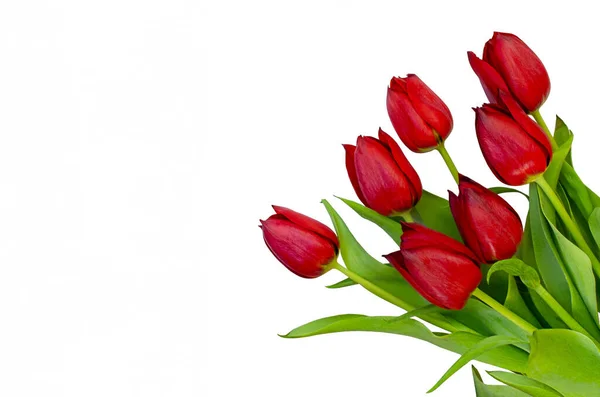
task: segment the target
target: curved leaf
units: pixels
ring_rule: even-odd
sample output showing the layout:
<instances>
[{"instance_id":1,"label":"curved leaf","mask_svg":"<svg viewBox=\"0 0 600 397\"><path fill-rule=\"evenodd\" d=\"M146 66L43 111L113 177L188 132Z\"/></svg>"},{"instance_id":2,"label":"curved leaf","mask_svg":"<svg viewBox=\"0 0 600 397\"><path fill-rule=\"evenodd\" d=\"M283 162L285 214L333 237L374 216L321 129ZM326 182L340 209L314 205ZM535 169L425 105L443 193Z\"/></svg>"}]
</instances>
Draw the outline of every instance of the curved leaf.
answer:
<instances>
[{"instance_id":1,"label":"curved leaf","mask_svg":"<svg viewBox=\"0 0 600 397\"><path fill-rule=\"evenodd\" d=\"M593 342L581 333L569 330L559 329L545 329L534 332L531 338L531 355L525 373L531 378L539 381L553 388L567 397L587 397L600 396L600 353Z\"/></svg>"},{"instance_id":2,"label":"curved leaf","mask_svg":"<svg viewBox=\"0 0 600 397\"><path fill-rule=\"evenodd\" d=\"M496 371L488 371L488 374L497 380L505 384L527 393L529 395L535 397L563 397L563 395L547 385L522 375L508 372Z\"/></svg>"},{"instance_id":3,"label":"curved leaf","mask_svg":"<svg viewBox=\"0 0 600 397\"><path fill-rule=\"evenodd\" d=\"M372 222L377 225L383 230L399 245L400 243L402 232L402 228L400 224L394 220L379 213L363 205L351 200L339 197L337 197L355 211L359 215L363 218Z\"/></svg>"},{"instance_id":4,"label":"curved leaf","mask_svg":"<svg viewBox=\"0 0 600 397\"><path fill-rule=\"evenodd\" d=\"M299 338L324 334L352 331L381 332L408 336L429 342L439 347L461 354L467 351L485 338L479 335L465 332L458 332L450 334L442 333L432 333L423 323L410 319L397 322L397 317L387 316L380 316L372 317L354 314L346 314L317 320L294 329L281 337L290 338ZM504 346L481 355L477 360L512 371L523 372L527 366L528 355L523 351L513 346Z\"/></svg>"},{"instance_id":5,"label":"curved leaf","mask_svg":"<svg viewBox=\"0 0 600 397\"><path fill-rule=\"evenodd\" d=\"M527 397L528 395L520 391L508 386L494 385L486 385L483 381L479 373L474 366L472 369L474 381L476 392L476 397Z\"/></svg>"},{"instance_id":6,"label":"curved leaf","mask_svg":"<svg viewBox=\"0 0 600 397\"><path fill-rule=\"evenodd\" d=\"M488 189L498 194L511 193L517 193L522 195L527 199L529 199L529 195L528 195L520 190L514 188L502 186L498 186L500 187L491 187Z\"/></svg>"},{"instance_id":7,"label":"curved leaf","mask_svg":"<svg viewBox=\"0 0 600 397\"><path fill-rule=\"evenodd\" d=\"M481 340L464 353L461 356L448 370L432 388L427 392L430 393L438 388L455 373L470 361L489 351L505 346L520 342L519 340L511 336L499 335L495 335Z\"/></svg>"}]
</instances>

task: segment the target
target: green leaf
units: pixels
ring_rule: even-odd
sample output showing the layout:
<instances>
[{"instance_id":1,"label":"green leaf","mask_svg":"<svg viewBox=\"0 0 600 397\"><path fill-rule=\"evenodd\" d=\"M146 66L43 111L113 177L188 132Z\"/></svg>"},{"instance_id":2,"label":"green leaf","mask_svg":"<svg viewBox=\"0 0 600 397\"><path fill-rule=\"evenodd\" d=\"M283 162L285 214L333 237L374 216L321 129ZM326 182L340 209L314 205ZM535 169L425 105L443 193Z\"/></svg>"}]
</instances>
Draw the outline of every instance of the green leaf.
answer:
<instances>
[{"instance_id":1,"label":"green leaf","mask_svg":"<svg viewBox=\"0 0 600 397\"><path fill-rule=\"evenodd\" d=\"M517 282L513 276L509 276L508 283L508 291L504 306L524 319L536 327L536 328L540 328L541 326L534 314L530 310L522 296L518 288Z\"/></svg>"},{"instance_id":2,"label":"green leaf","mask_svg":"<svg viewBox=\"0 0 600 397\"><path fill-rule=\"evenodd\" d=\"M429 303L403 278L397 270L376 260L364 250L352 234L345 223L339 215L327 201L328 200L322 200L330 216L340 243L340 252L344 262L348 269L358 274L379 287L387 291L400 299L412 307L420 307Z\"/></svg>"},{"instance_id":3,"label":"green leaf","mask_svg":"<svg viewBox=\"0 0 600 397\"><path fill-rule=\"evenodd\" d=\"M521 260L517 258L512 258L499 261L493 264L487 275L488 282L493 274L498 271L503 271L513 276L519 277L524 284L529 288L534 289L540 285L540 279L536 270L526 264Z\"/></svg>"},{"instance_id":4,"label":"green leaf","mask_svg":"<svg viewBox=\"0 0 600 397\"><path fill-rule=\"evenodd\" d=\"M488 189L498 194L511 193L518 193L522 195L529 200L529 196L525 193L517 189L513 188L500 186L501 187L491 187Z\"/></svg>"},{"instance_id":5,"label":"green leaf","mask_svg":"<svg viewBox=\"0 0 600 397\"><path fill-rule=\"evenodd\" d=\"M477 397L527 397L528 395L520 391L508 386L494 385L487 385L483 382L481 377L479 373L474 366L472 368L474 381L476 392Z\"/></svg>"},{"instance_id":6,"label":"green leaf","mask_svg":"<svg viewBox=\"0 0 600 397\"><path fill-rule=\"evenodd\" d=\"M372 222L377 225L382 229L399 245L402 233L402 228L400 224L394 220L383 215L365 206L354 201L338 197L337 197L355 211L359 215L363 218Z\"/></svg>"},{"instance_id":7,"label":"green leaf","mask_svg":"<svg viewBox=\"0 0 600 397\"><path fill-rule=\"evenodd\" d=\"M350 286L357 285L357 283L352 280L348 278L345 279L331 285L325 287L331 289L335 289L342 288Z\"/></svg>"},{"instance_id":8,"label":"green leaf","mask_svg":"<svg viewBox=\"0 0 600 397\"><path fill-rule=\"evenodd\" d=\"M589 227L594 240L597 246L600 248L600 208L595 208L592 212L588 220Z\"/></svg>"},{"instance_id":9,"label":"green leaf","mask_svg":"<svg viewBox=\"0 0 600 397\"><path fill-rule=\"evenodd\" d=\"M423 190L423 194L413 211L415 214L418 221L430 228L445 234L459 241L462 241L455 222L452 216L449 206L449 202L445 199Z\"/></svg>"},{"instance_id":10,"label":"green leaf","mask_svg":"<svg viewBox=\"0 0 600 397\"><path fill-rule=\"evenodd\" d=\"M569 129L564 122L560 117L556 116L555 128L554 135L555 140L558 146L561 146L570 139L573 140L573 133ZM570 151L565 159L567 164L572 164L571 152Z\"/></svg>"},{"instance_id":11,"label":"green leaf","mask_svg":"<svg viewBox=\"0 0 600 397\"><path fill-rule=\"evenodd\" d=\"M282 337L289 338L299 338L324 334L353 331L379 332L403 335L423 340L450 351L462 354L485 338L479 335L465 332L456 332L451 334L432 332L423 324L415 320L409 319L397 322L397 317L387 316L372 317L353 314L347 314L320 319L296 328ZM481 355L477 360L516 372L524 372L527 364L528 356L524 351L512 346L504 346Z\"/></svg>"},{"instance_id":12,"label":"green leaf","mask_svg":"<svg viewBox=\"0 0 600 397\"><path fill-rule=\"evenodd\" d=\"M496 336L491 336L480 341L474 345L464 353L461 356L448 370L432 388L428 392L429 394L438 388L455 373L470 361L489 351L519 342L513 337L502 335L494 335Z\"/></svg>"},{"instance_id":13,"label":"green leaf","mask_svg":"<svg viewBox=\"0 0 600 397\"><path fill-rule=\"evenodd\" d=\"M574 169L570 164L564 164L561 171L560 177L560 181L562 185L572 201L582 214L584 218L588 219L595 207L600 206L600 202L596 202L596 196L582 181Z\"/></svg>"},{"instance_id":14,"label":"green leaf","mask_svg":"<svg viewBox=\"0 0 600 397\"><path fill-rule=\"evenodd\" d=\"M527 366L526 375L553 388L567 397L587 397L600 396L600 354L594 343L581 333L569 330L560 329L546 330L537 330L531 338L531 355Z\"/></svg>"},{"instance_id":15,"label":"green leaf","mask_svg":"<svg viewBox=\"0 0 600 397\"><path fill-rule=\"evenodd\" d=\"M569 311L571 306L571 293L569 285L565 275L558 251L553 241L553 235L548 224L547 217L542 212L541 205L540 188L532 184L530 190L530 207L529 212L533 247L538 270L546 288L550 293L563 307Z\"/></svg>"},{"instance_id":16,"label":"green leaf","mask_svg":"<svg viewBox=\"0 0 600 397\"><path fill-rule=\"evenodd\" d=\"M553 188L555 188L558 182L561 172L562 168L569 153L570 153L573 137L572 135L566 139L560 147L553 152L552 159L547 169L544 173L544 177L548 183Z\"/></svg>"},{"instance_id":17,"label":"green leaf","mask_svg":"<svg viewBox=\"0 0 600 397\"><path fill-rule=\"evenodd\" d=\"M433 304L430 304L425 306L409 311L400 316L396 317L393 321L402 321L416 317L420 317L432 313L438 313L445 310Z\"/></svg>"},{"instance_id":18,"label":"green leaf","mask_svg":"<svg viewBox=\"0 0 600 397\"><path fill-rule=\"evenodd\" d=\"M550 286L547 282L547 288L566 310L589 332L594 336L600 338L600 329L598 325L595 282L592 268L588 256L572 243L563 235L549 218L548 211L540 200L541 213L544 219L539 220L544 224L545 241L539 241L544 247L546 255L547 266L542 266L539 259L537 261L540 272L546 282L542 269L548 270L548 266L554 266L555 276L566 283L567 290L561 293L568 292L568 296L558 296L550 290Z\"/></svg>"},{"instance_id":19,"label":"green leaf","mask_svg":"<svg viewBox=\"0 0 600 397\"><path fill-rule=\"evenodd\" d=\"M522 391L533 397L562 397L564 396L552 388L540 382L519 374L499 371L488 371L488 374L498 381Z\"/></svg>"},{"instance_id":20,"label":"green leaf","mask_svg":"<svg viewBox=\"0 0 600 397\"><path fill-rule=\"evenodd\" d=\"M466 325L473 330L485 336L489 336L502 334L514 336L524 342L528 341L528 334L523 330L512 322L494 310L477 299L471 298L462 310L454 311L448 311L443 314L446 316L452 318ZM527 351L529 347L527 343L517 345Z\"/></svg>"},{"instance_id":21,"label":"green leaf","mask_svg":"<svg viewBox=\"0 0 600 397\"><path fill-rule=\"evenodd\" d=\"M550 224L555 237L555 240L561 255L562 260L576 291L582 299L585 306L595 325L596 331L598 331L598 310L597 306L595 278L589 257L579 248L565 237L554 225ZM600 332L595 333L600 337ZM572 302L578 298L572 298ZM576 292L572 291L573 295Z\"/></svg>"}]
</instances>

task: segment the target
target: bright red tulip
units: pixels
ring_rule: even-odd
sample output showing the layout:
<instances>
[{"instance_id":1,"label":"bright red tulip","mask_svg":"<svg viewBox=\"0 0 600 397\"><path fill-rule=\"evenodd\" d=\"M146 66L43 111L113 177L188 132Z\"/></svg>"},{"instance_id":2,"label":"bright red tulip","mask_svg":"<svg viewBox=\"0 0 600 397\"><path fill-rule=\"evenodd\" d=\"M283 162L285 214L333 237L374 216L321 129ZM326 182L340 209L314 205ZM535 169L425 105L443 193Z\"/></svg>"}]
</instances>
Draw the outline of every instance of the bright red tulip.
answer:
<instances>
[{"instance_id":1,"label":"bright red tulip","mask_svg":"<svg viewBox=\"0 0 600 397\"><path fill-rule=\"evenodd\" d=\"M539 58L521 39L512 34L495 32L492 38L485 44L482 61L473 53L468 51L469 63L479 78L486 94L492 104L502 104L498 95L498 90L509 92L527 112L535 111L544 103L550 92L550 81L547 71Z\"/></svg>"},{"instance_id":2,"label":"bright red tulip","mask_svg":"<svg viewBox=\"0 0 600 397\"><path fill-rule=\"evenodd\" d=\"M390 119L394 128L404 144L413 152L425 152L434 149L447 138L453 127L453 120L450 111L443 101L417 76L409 73L406 78L392 77L387 93L387 108Z\"/></svg>"},{"instance_id":3,"label":"bright red tulip","mask_svg":"<svg viewBox=\"0 0 600 397\"><path fill-rule=\"evenodd\" d=\"M450 208L464 242L468 248L472 250L482 262L490 264L500 260L511 258L516 252L523 235L523 228L520 218L514 209L500 196L465 176L459 175L459 196L449 191L449 198Z\"/></svg>"},{"instance_id":4,"label":"bright red tulip","mask_svg":"<svg viewBox=\"0 0 600 397\"><path fill-rule=\"evenodd\" d=\"M330 270L328 266L336 259L339 251L339 242L334 232L327 226L311 218L287 208L278 206L272 206L276 213L264 221L260 221L264 240L267 246L276 258L291 271L300 277L309 278L315 278Z\"/></svg>"},{"instance_id":5,"label":"bright red tulip","mask_svg":"<svg viewBox=\"0 0 600 397\"><path fill-rule=\"evenodd\" d=\"M446 309L460 310L464 307L471 294L478 286L482 277L477 256L465 246L457 241L445 235L415 223L402 223L403 232L400 250L384 256L423 297L433 304Z\"/></svg>"},{"instance_id":6,"label":"bright red tulip","mask_svg":"<svg viewBox=\"0 0 600 397\"><path fill-rule=\"evenodd\" d=\"M509 185L516 186L525 184L534 180L545 171L552 157L552 149L549 139L540 127L523 111L512 97L504 92L500 92L502 102L509 112L495 105L484 104L481 108L475 108L476 118L476 132L480 147L487 164L499 180Z\"/></svg>"},{"instance_id":7,"label":"bright red tulip","mask_svg":"<svg viewBox=\"0 0 600 397\"><path fill-rule=\"evenodd\" d=\"M422 185L419 177L414 169L408 161L397 143L385 132L379 129L379 138L358 136L357 145L343 145L346 151L346 166L349 177L356 193L360 200L368 207L386 216L410 210L420 200L422 193Z\"/></svg>"}]
</instances>

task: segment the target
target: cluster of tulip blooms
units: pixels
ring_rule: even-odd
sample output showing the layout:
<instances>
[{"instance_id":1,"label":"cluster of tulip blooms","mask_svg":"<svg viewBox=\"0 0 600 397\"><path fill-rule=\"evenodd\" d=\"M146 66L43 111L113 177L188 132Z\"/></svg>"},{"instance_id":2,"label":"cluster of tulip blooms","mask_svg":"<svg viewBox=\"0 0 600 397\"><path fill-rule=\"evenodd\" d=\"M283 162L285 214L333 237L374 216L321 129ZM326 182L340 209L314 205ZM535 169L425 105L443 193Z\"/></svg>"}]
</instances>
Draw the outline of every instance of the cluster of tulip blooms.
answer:
<instances>
[{"instance_id":1,"label":"cluster of tulip blooms","mask_svg":"<svg viewBox=\"0 0 600 397\"><path fill-rule=\"evenodd\" d=\"M359 136L355 145L345 145L347 174L361 204L342 198L357 214L381 227L401 248L383 256L390 264L380 262L366 252L331 205L323 201L336 230L288 208L274 206L275 214L260 223L265 243L276 258L297 276L314 279L334 268L348 277L329 288L340 288L358 285L407 312L398 316L339 315L317 320L299 327L283 336L293 338L345 331L374 331L405 335L424 340L462 355L430 390L434 390L470 360L486 362L508 371L487 372L503 385L487 385L473 367L477 396L600 396L600 333L597 282L600 272L600 198L583 183L573 167L571 149L573 134L559 117L552 133L538 111L550 93L550 79L539 57L514 34L495 33L485 46L482 59L468 51L468 61L479 79L489 102L475 109L475 131L483 156L494 175L507 186L529 185L529 211L525 223L500 194L521 192L509 187L487 188L459 173L444 145L454 125L449 108L416 74L391 79L387 92L387 108L391 123L405 147L416 153L438 150L458 185L458 196L450 191L448 200L424 191L419 177L394 139L379 128L378 137ZM430 325L443 331L431 332ZM340 252L344 265L337 262Z\"/></svg>"}]
</instances>

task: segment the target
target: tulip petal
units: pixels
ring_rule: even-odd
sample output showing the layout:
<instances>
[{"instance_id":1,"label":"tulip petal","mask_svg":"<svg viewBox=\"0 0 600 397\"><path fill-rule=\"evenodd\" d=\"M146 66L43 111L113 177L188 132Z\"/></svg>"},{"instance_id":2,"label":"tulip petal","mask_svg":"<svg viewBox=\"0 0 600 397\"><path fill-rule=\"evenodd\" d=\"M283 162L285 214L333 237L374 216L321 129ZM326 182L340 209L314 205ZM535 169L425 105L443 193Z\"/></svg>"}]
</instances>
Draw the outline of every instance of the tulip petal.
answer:
<instances>
[{"instance_id":1,"label":"tulip petal","mask_svg":"<svg viewBox=\"0 0 600 397\"><path fill-rule=\"evenodd\" d=\"M278 215L284 217L291 222L300 227L304 228L317 234L331 241L337 251L339 246L339 242L335 233L326 225L314 219L285 207L273 205L272 207Z\"/></svg>"},{"instance_id":2,"label":"tulip petal","mask_svg":"<svg viewBox=\"0 0 600 397\"><path fill-rule=\"evenodd\" d=\"M409 98L414 108L424 121L438 133L443 141L450 133L453 127L453 119L450 111L444 102L416 75L412 74L408 74L406 80L406 90Z\"/></svg>"},{"instance_id":3,"label":"tulip petal","mask_svg":"<svg viewBox=\"0 0 600 397\"><path fill-rule=\"evenodd\" d=\"M278 260L291 271L300 277L309 278L314 278L320 276L323 272L323 267L335 259L337 254L335 248L329 239L323 238L319 235L313 232L295 224L286 219L282 219L276 215L262 222L262 227L264 240L267 246Z\"/></svg>"},{"instance_id":4,"label":"tulip petal","mask_svg":"<svg viewBox=\"0 0 600 397\"><path fill-rule=\"evenodd\" d=\"M402 243L402 248L411 249L415 249L430 246L437 246L444 249L467 257L476 263L479 261L472 251L467 248L466 246L446 235L428 228L420 224L414 223L401 222L403 230Z\"/></svg>"},{"instance_id":5,"label":"tulip petal","mask_svg":"<svg viewBox=\"0 0 600 397\"><path fill-rule=\"evenodd\" d=\"M472 51L467 52L469 62L473 70L478 77L485 93L491 104L501 104L498 94L498 90L508 91L508 87L498 72L488 63L478 58Z\"/></svg>"},{"instance_id":6,"label":"tulip petal","mask_svg":"<svg viewBox=\"0 0 600 397\"><path fill-rule=\"evenodd\" d=\"M395 212L403 212L413 207L411 195L411 186L407 178L396 163L387 147L373 137L358 137L354 163L359 186L368 207L373 209L383 215L389 215Z\"/></svg>"},{"instance_id":7,"label":"tulip petal","mask_svg":"<svg viewBox=\"0 0 600 397\"><path fill-rule=\"evenodd\" d=\"M479 144L487 164L499 180L511 186L518 186L527 183L529 178L544 172L548 164L548 155L547 150L528 134L514 119L497 107L485 104L483 107L474 109L476 113L476 133Z\"/></svg>"},{"instance_id":8,"label":"tulip petal","mask_svg":"<svg viewBox=\"0 0 600 397\"><path fill-rule=\"evenodd\" d=\"M463 308L473 291L477 288L482 277L481 272L477 266L469 259L459 254L447 251L435 246L430 246L417 249L407 249L403 247L401 251L385 256L390 262L421 295L432 303L446 309L459 310Z\"/></svg>"},{"instance_id":9,"label":"tulip petal","mask_svg":"<svg viewBox=\"0 0 600 397\"><path fill-rule=\"evenodd\" d=\"M367 202L361 191L356 174L355 161L355 154L356 148L354 145L344 144L343 146L345 150L345 162L348 175L351 183L358 197L362 203L366 205Z\"/></svg>"},{"instance_id":10,"label":"tulip petal","mask_svg":"<svg viewBox=\"0 0 600 397\"><path fill-rule=\"evenodd\" d=\"M419 201L422 195L422 184L419 176L406 157L399 146L394 139L380 128L378 135L379 139L391 152L393 158L401 170L407 178L411 188L411 194L413 206Z\"/></svg>"},{"instance_id":11,"label":"tulip petal","mask_svg":"<svg viewBox=\"0 0 600 397\"><path fill-rule=\"evenodd\" d=\"M459 186L460 195L455 198L455 206L460 207L461 216L457 220L458 226L466 245L479 257L482 262L491 263L512 257L516 252L523 235L523 228L520 218L514 209L500 196L465 176L461 176Z\"/></svg>"},{"instance_id":12,"label":"tulip petal","mask_svg":"<svg viewBox=\"0 0 600 397\"><path fill-rule=\"evenodd\" d=\"M435 296L430 294L427 288L425 288L418 282L412 276L408 271L404 265L404 259L402 251L396 251L384 256L388 261L391 264L398 270L403 277L420 295L428 301L438 306L442 306L442 302L437 300Z\"/></svg>"},{"instance_id":13,"label":"tulip petal","mask_svg":"<svg viewBox=\"0 0 600 397\"><path fill-rule=\"evenodd\" d=\"M548 162L549 164L553 152L551 144L548 137L537 123L528 116L517 103L512 96L508 95L506 92L500 91L499 95L502 102L516 122L534 139L541 144L548 154Z\"/></svg>"},{"instance_id":14,"label":"tulip petal","mask_svg":"<svg viewBox=\"0 0 600 397\"><path fill-rule=\"evenodd\" d=\"M539 58L520 38L512 34L495 32L493 36L486 44L484 50L484 60L488 61L501 76L506 83L515 99L529 112L536 110L544 103L550 92L550 80L547 71Z\"/></svg>"},{"instance_id":15,"label":"tulip petal","mask_svg":"<svg viewBox=\"0 0 600 397\"><path fill-rule=\"evenodd\" d=\"M438 142L432 128L422 119L413 106L407 94L398 90L393 90L390 86L387 93L386 105L390 119L395 130L404 144L413 152L421 152L431 150L437 146Z\"/></svg>"}]
</instances>

